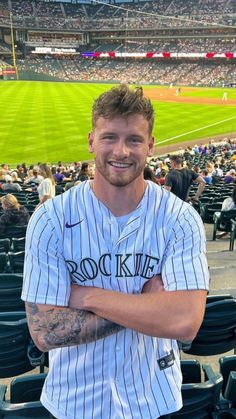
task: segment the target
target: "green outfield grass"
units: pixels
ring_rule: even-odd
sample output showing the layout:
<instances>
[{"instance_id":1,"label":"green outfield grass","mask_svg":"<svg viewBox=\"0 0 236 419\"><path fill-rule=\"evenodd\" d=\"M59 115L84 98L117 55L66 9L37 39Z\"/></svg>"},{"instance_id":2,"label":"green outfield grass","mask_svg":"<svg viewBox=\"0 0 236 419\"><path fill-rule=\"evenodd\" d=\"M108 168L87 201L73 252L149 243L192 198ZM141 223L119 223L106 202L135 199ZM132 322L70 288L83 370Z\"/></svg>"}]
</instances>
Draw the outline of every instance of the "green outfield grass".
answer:
<instances>
[{"instance_id":1,"label":"green outfield grass","mask_svg":"<svg viewBox=\"0 0 236 419\"><path fill-rule=\"evenodd\" d=\"M13 164L21 162L35 163L39 161L54 162L61 160L65 162L79 160L92 159L93 155L89 154L87 150L87 135L91 127L91 107L94 99L102 92L109 89L112 85L102 84L90 84L45 82L1 81L0 86L0 161ZM153 101L156 114L156 121L154 129L155 142L161 145L166 145L201 138L236 132L236 111L234 106L188 104ZM190 94L207 97L221 97L223 89L198 89ZM233 91L229 89L229 98Z\"/></svg>"}]
</instances>

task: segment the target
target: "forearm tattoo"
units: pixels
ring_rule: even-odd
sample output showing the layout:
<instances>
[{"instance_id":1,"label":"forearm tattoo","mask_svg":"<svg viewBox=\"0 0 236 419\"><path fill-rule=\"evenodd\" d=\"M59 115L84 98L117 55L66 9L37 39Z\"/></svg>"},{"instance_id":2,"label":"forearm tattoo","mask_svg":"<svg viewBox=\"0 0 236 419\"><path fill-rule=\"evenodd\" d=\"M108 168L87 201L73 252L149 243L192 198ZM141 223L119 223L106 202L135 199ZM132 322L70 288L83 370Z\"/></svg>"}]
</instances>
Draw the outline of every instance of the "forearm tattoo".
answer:
<instances>
[{"instance_id":1,"label":"forearm tattoo","mask_svg":"<svg viewBox=\"0 0 236 419\"><path fill-rule=\"evenodd\" d=\"M27 313L27 318L32 335L40 334L43 338L46 350L52 349L58 347L77 345L91 342L113 334L123 329L123 327L117 324L104 319L92 313L83 310L70 308L66 307L62 309L57 307L41 312L37 303L26 303Z\"/></svg>"}]
</instances>

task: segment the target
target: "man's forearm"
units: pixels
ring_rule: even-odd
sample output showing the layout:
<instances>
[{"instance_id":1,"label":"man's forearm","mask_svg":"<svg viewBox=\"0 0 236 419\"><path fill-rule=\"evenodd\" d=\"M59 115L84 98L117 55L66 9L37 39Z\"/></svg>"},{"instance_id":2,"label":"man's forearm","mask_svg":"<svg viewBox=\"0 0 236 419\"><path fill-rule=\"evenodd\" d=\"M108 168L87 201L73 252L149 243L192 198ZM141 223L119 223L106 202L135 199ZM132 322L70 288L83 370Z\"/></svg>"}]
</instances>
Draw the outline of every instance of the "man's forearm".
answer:
<instances>
[{"instance_id":1,"label":"man's forearm","mask_svg":"<svg viewBox=\"0 0 236 419\"><path fill-rule=\"evenodd\" d=\"M90 312L87 312L83 310L65 307L46 306L33 303L26 303L26 310L29 327L32 338L39 349L45 352L51 349L60 347L77 345L91 342L113 334L123 329L123 327L102 318Z\"/></svg>"}]
</instances>

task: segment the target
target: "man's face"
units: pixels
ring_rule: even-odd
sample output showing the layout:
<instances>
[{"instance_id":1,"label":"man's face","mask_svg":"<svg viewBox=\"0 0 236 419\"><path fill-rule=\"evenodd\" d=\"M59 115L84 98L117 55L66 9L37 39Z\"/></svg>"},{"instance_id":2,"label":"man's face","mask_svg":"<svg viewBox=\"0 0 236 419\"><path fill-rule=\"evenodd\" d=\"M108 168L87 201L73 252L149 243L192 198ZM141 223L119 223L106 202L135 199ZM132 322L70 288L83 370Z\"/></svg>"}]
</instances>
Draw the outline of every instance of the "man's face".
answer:
<instances>
[{"instance_id":1,"label":"man's face","mask_svg":"<svg viewBox=\"0 0 236 419\"><path fill-rule=\"evenodd\" d=\"M142 115L136 114L126 118L120 117L116 117L112 119L99 118L96 123L93 132L89 134L89 150L95 154L96 171L98 175L103 177L111 184L119 187L128 185L142 174L145 166L147 156L152 156L153 146L153 138L149 133L149 128L148 121Z\"/></svg>"}]
</instances>

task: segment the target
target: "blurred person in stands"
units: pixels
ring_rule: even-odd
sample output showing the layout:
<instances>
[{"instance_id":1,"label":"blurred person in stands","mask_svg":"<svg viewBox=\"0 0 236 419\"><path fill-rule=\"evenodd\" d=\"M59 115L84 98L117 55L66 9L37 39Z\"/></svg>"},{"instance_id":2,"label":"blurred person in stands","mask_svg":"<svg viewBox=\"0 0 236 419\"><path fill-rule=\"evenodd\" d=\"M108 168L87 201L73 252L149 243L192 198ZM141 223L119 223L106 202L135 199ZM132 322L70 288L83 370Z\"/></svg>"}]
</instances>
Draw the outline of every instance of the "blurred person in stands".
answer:
<instances>
[{"instance_id":1,"label":"blurred person in stands","mask_svg":"<svg viewBox=\"0 0 236 419\"><path fill-rule=\"evenodd\" d=\"M1 166L2 173L4 174L4 175L9 173L9 168L7 164L6 163L2 163Z\"/></svg>"},{"instance_id":2,"label":"blurred person in stands","mask_svg":"<svg viewBox=\"0 0 236 419\"><path fill-rule=\"evenodd\" d=\"M39 200L39 206L47 200L55 197L55 181L50 168L47 164L40 164L39 167L39 175L43 176L43 181L39 184L38 188Z\"/></svg>"},{"instance_id":3,"label":"blurred person in stands","mask_svg":"<svg viewBox=\"0 0 236 419\"><path fill-rule=\"evenodd\" d=\"M221 211L229 211L235 209L236 209L236 185L235 185L233 190L232 195L231 197L228 197L223 201Z\"/></svg>"},{"instance_id":4,"label":"blurred person in stands","mask_svg":"<svg viewBox=\"0 0 236 419\"><path fill-rule=\"evenodd\" d=\"M145 166L143 173L144 178L145 180L149 180L157 184L159 184L158 180L155 175L153 171L149 166Z\"/></svg>"},{"instance_id":5,"label":"blurred person in stands","mask_svg":"<svg viewBox=\"0 0 236 419\"><path fill-rule=\"evenodd\" d=\"M187 168L183 168L183 160L181 156L177 155L170 155L170 164L171 168L170 172L166 175L164 188L169 191L170 191L183 200L187 202L190 186L194 183L198 183L198 188L195 194L191 199L193 201L197 201L202 193L205 187L205 182L202 177L192 170Z\"/></svg>"},{"instance_id":6,"label":"blurred person in stands","mask_svg":"<svg viewBox=\"0 0 236 419\"><path fill-rule=\"evenodd\" d=\"M81 170L80 171L77 179L76 180L84 181L89 180L89 163L85 162L83 162L81 166Z\"/></svg>"},{"instance_id":7,"label":"blurred person in stands","mask_svg":"<svg viewBox=\"0 0 236 419\"><path fill-rule=\"evenodd\" d=\"M22 183L22 180L18 177L18 173L15 171L14 170L11 174L12 180L13 182L17 182Z\"/></svg>"},{"instance_id":8,"label":"blurred person in stands","mask_svg":"<svg viewBox=\"0 0 236 419\"><path fill-rule=\"evenodd\" d=\"M11 194L6 194L6 195L0 198L1 206L2 204L3 213L0 217L0 234L4 233L5 229L9 226L20 225L25 225L28 223L30 216L27 210L24 206L20 204L15 196Z\"/></svg>"},{"instance_id":9,"label":"blurred person in stands","mask_svg":"<svg viewBox=\"0 0 236 419\"><path fill-rule=\"evenodd\" d=\"M202 175L203 178L206 183L206 184L211 185L213 183L211 174L207 171L209 170L204 169L206 170L203 170Z\"/></svg>"},{"instance_id":10,"label":"blurred person in stands","mask_svg":"<svg viewBox=\"0 0 236 419\"><path fill-rule=\"evenodd\" d=\"M224 179L224 183L226 183L226 184L235 182L236 178L236 171L234 169L230 169L225 175Z\"/></svg>"},{"instance_id":11,"label":"blurred person in stands","mask_svg":"<svg viewBox=\"0 0 236 419\"><path fill-rule=\"evenodd\" d=\"M0 169L0 181L5 180L5 174L4 170Z\"/></svg>"},{"instance_id":12,"label":"blurred person in stands","mask_svg":"<svg viewBox=\"0 0 236 419\"><path fill-rule=\"evenodd\" d=\"M236 184L233 190L232 195L231 197L228 197L223 201L221 211L227 211L236 210ZM224 237L228 235L229 233L225 231L223 231L219 233L215 236L219 239ZM223 228L225 227L223 224Z\"/></svg>"},{"instance_id":13,"label":"blurred person in stands","mask_svg":"<svg viewBox=\"0 0 236 419\"><path fill-rule=\"evenodd\" d=\"M213 184L218 183L221 179L223 176L223 170L218 166L220 165L216 163L214 166L214 170L212 172L212 180Z\"/></svg>"},{"instance_id":14,"label":"blurred person in stands","mask_svg":"<svg viewBox=\"0 0 236 419\"><path fill-rule=\"evenodd\" d=\"M65 180L65 176L62 172L62 168L61 167L57 167L56 169L56 173L53 176L56 182L58 183L63 182L64 178Z\"/></svg>"},{"instance_id":15,"label":"blurred person in stands","mask_svg":"<svg viewBox=\"0 0 236 419\"><path fill-rule=\"evenodd\" d=\"M22 190L21 186L17 183L13 183L13 179L12 179L11 175L7 174L6 176L5 174L5 183L2 184L2 189L7 192L20 192Z\"/></svg>"},{"instance_id":16,"label":"blurred person in stands","mask_svg":"<svg viewBox=\"0 0 236 419\"><path fill-rule=\"evenodd\" d=\"M24 184L29 185L36 186L34 185L38 186L43 180L44 179L43 176L39 175L39 169L38 167L34 167L32 170L32 171L33 172L29 171L29 176L25 179Z\"/></svg>"},{"instance_id":17,"label":"blurred person in stands","mask_svg":"<svg viewBox=\"0 0 236 419\"><path fill-rule=\"evenodd\" d=\"M24 182L25 179L27 175L27 173L25 173L25 169L20 165L17 165L17 169L18 177Z\"/></svg>"},{"instance_id":18,"label":"blurred person in stands","mask_svg":"<svg viewBox=\"0 0 236 419\"><path fill-rule=\"evenodd\" d=\"M157 178L159 184L162 186L165 184L165 178L167 173L165 169L162 169L160 173Z\"/></svg>"}]
</instances>

